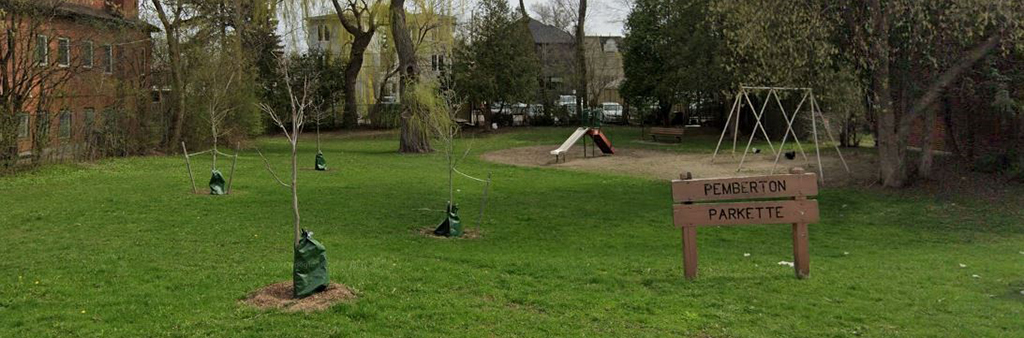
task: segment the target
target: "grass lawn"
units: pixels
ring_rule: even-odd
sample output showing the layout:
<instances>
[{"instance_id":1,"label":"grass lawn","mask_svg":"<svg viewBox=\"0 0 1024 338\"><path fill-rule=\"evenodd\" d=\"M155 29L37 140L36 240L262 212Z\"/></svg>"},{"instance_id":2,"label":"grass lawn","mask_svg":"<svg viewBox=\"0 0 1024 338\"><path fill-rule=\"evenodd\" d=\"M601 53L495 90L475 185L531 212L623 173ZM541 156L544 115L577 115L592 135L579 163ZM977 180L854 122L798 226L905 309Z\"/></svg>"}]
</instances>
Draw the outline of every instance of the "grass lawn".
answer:
<instances>
[{"instance_id":1,"label":"grass lawn","mask_svg":"<svg viewBox=\"0 0 1024 338\"><path fill-rule=\"evenodd\" d=\"M481 177L492 171L494 180L481 239L448 240L423 237L418 230L440 222L447 194L445 170L439 155L397 155L397 134L358 137L328 136L323 146L331 172L300 171L299 191L304 223L328 249L330 278L358 290L359 299L315 314L255 310L237 303L251 291L291 277L291 218L289 193L272 179L252 150L239 161L233 196L191 195L181 157L111 159L92 164L51 166L0 180L0 337L81 336L583 336L733 336L746 337L915 336L1024 337L1024 217L1019 204L857 188L824 188L819 197L823 221L810 227L811 279L796 280L792 268L777 263L792 260L789 226L781 225L700 229L700 278L689 283L682 278L680 232L672 227L669 183L627 176L492 164L478 159L479 153L502 148L560 143L572 130L540 127L476 138L461 170ZM607 132L618 147L640 147L710 153L718 136L694 137L682 145L662 146L626 141L637 137L636 129L612 128ZM482 186L472 180L457 180L464 225L475 228ZM280 174L287 170L287 143L279 137L258 142ZM302 143L301 165L313 168L315 145L309 137ZM201 186L209 175L198 168Z\"/></svg>"}]
</instances>

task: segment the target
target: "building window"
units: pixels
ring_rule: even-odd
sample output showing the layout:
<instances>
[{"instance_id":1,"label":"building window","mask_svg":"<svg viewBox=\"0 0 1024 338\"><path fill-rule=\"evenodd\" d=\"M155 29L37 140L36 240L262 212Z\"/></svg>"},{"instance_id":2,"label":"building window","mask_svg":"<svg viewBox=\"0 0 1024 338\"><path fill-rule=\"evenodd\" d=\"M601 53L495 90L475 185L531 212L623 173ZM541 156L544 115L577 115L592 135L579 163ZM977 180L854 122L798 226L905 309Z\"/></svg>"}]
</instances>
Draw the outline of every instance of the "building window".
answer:
<instances>
[{"instance_id":1,"label":"building window","mask_svg":"<svg viewBox=\"0 0 1024 338\"><path fill-rule=\"evenodd\" d=\"M72 129L72 114L66 109L61 111L59 118L59 137L63 139L70 138Z\"/></svg>"},{"instance_id":2,"label":"building window","mask_svg":"<svg viewBox=\"0 0 1024 338\"><path fill-rule=\"evenodd\" d=\"M102 116L103 121L100 121L105 125L109 125L114 122L114 121L116 117L114 114L114 110L113 109L108 107L108 108L104 109Z\"/></svg>"},{"instance_id":3,"label":"building window","mask_svg":"<svg viewBox=\"0 0 1024 338\"><path fill-rule=\"evenodd\" d=\"M82 44L82 60L84 68L92 68L94 61L94 46L92 41L87 41Z\"/></svg>"},{"instance_id":4,"label":"building window","mask_svg":"<svg viewBox=\"0 0 1024 338\"><path fill-rule=\"evenodd\" d=\"M95 108L84 108L84 126L87 131L90 131L94 129L95 117Z\"/></svg>"},{"instance_id":5,"label":"building window","mask_svg":"<svg viewBox=\"0 0 1024 338\"><path fill-rule=\"evenodd\" d=\"M44 35L38 35L35 48L35 53L36 63L41 66L48 65L48 51L49 53L48 44L48 37Z\"/></svg>"},{"instance_id":6,"label":"building window","mask_svg":"<svg viewBox=\"0 0 1024 338\"><path fill-rule=\"evenodd\" d=\"M103 60L103 64L104 72L109 74L113 73L114 67L114 63L113 46L109 45L102 46Z\"/></svg>"},{"instance_id":7,"label":"building window","mask_svg":"<svg viewBox=\"0 0 1024 338\"><path fill-rule=\"evenodd\" d=\"M48 112L42 111L36 112L36 127L35 138L37 142L41 142L45 145L45 140L48 138L51 125L50 124L49 116Z\"/></svg>"},{"instance_id":8,"label":"building window","mask_svg":"<svg viewBox=\"0 0 1024 338\"><path fill-rule=\"evenodd\" d=\"M431 60L431 66L433 71L438 72L442 71L445 67L444 55L432 55Z\"/></svg>"},{"instance_id":9,"label":"building window","mask_svg":"<svg viewBox=\"0 0 1024 338\"><path fill-rule=\"evenodd\" d=\"M66 67L70 66L70 40L67 38L58 38L58 52L57 56L58 58L57 62L59 67Z\"/></svg>"},{"instance_id":10,"label":"building window","mask_svg":"<svg viewBox=\"0 0 1024 338\"><path fill-rule=\"evenodd\" d=\"M24 113L20 113L18 116L19 123L18 126L18 139L24 139L29 137L29 130L30 118L28 114Z\"/></svg>"}]
</instances>

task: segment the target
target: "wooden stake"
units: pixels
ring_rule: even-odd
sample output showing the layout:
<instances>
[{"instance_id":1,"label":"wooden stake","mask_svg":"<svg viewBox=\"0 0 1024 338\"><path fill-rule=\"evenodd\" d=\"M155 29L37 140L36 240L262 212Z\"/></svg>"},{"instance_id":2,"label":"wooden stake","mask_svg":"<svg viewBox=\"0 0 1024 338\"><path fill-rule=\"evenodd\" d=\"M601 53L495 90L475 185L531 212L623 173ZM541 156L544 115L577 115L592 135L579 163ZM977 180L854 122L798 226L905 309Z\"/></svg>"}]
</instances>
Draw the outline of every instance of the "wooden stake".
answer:
<instances>
[{"instance_id":1,"label":"wooden stake","mask_svg":"<svg viewBox=\"0 0 1024 338\"><path fill-rule=\"evenodd\" d=\"M233 178L233 174L235 170L239 149L240 146L236 143L236 147L234 157L233 155L232 163L226 188L226 194L230 194Z\"/></svg>"},{"instance_id":2,"label":"wooden stake","mask_svg":"<svg viewBox=\"0 0 1024 338\"><path fill-rule=\"evenodd\" d=\"M194 194L198 194L190 164L189 157L186 147L184 142L182 142L183 153L185 160L191 184L193 191Z\"/></svg>"}]
</instances>

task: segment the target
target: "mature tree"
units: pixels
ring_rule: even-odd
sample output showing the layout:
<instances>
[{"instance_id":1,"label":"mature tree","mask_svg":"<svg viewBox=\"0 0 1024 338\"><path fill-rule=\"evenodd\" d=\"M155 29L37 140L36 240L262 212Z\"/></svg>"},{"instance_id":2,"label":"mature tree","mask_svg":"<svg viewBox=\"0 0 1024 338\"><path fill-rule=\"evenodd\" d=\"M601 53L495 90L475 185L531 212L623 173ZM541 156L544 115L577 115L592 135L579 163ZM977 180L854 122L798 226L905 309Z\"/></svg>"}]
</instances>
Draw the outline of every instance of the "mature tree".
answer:
<instances>
[{"instance_id":1,"label":"mature tree","mask_svg":"<svg viewBox=\"0 0 1024 338\"><path fill-rule=\"evenodd\" d=\"M578 8L578 2L575 0L550 0L545 2L535 2L530 5L530 10L534 13L533 17L540 22L557 28L568 33L573 34L573 26L577 18L577 13L575 9Z\"/></svg>"},{"instance_id":2,"label":"mature tree","mask_svg":"<svg viewBox=\"0 0 1024 338\"><path fill-rule=\"evenodd\" d=\"M410 28L410 35L413 45L413 50L421 51L425 48L430 48L429 44L438 44L438 40L430 40L432 36L436 39L436 35L431 34L436 31L453 28L454 24L454 18L443 14L448 10L446 2L434 0L415 0L411 2L410 7L417 15L407 18L407 24ZM376 103L372 108L371 115L375 116L388 106L386 100L394 98L397 93L389 91L394 82L390 81L401 72L390 29L380 30L381 38L377 40L378 45L375 49L379 51L379 69L386 70L377 82L378 86L375 90ZM390 12L384 12L388 15L380 15L379 25L390 26ZM426 60L418 60L422 62Z\"/></svg>"},{"instance_id":3,"label":"mature tree","mask_svg":"<svg viewBox=\"0 0 1024 338\"><path fill-rule=\"evenodd\" d=\"M624 97L634 106L644 110L651 104L658 104L658 120L668 124L672 106L677 103L717 101L721 92L729 88L731 78L726 73L722 60L725 56L724 42L715 27L716 20L710 9L711 0L672 0L668 1L638 0L626 20L627 33L622 48L625 79L620 89Z\"/></svg>"},{"instance_id":4,"label":"mature tree","mask_svg":"<svg viewBox=\"0 0 1024 338\"><path fill-rule=\"evenodd\" d=\"M536 95L539 66L533 52L532 40L526 27L521 24L521 14L512 11L506 2L501 0L482 0L474 11L473 20L469 23L468 34L457 46L454 69L456 87L468 101L474 104L480 103L499 104L499 111L503 110L506 104L517 102L529 102ZM493 120L490 109L485 109L486 119L489 123Z\"/></svg>"},{"instance_id":5,"label":"mature tree","mask_svg":"<svg viewBox=\"0 0 1024 338\"><path fill-rule=\"evenodd\" d=\"M171 79L171 87L175 100L172 106L173 113L171 115L169 138L165 148L169 149L176 149L178 144L181 140L186 116L186 75L185 54L182 46L186 39L185 35L191 30L191 25L198 17L198 13L189 1L151 0L152 5L162 27L165 37L168 67Z\"/></svg>"},{"instance_id":6,"label":"mature tree","mask_svg":"<svg viewBox=\"0 0 1024 338\"><path fill-rule=\"evenodd\" d=\"M944 90L959 78L962 74L1001 46L1010 48L1019 43L1024 35L1024 4L1017 2L982 0L937 2L925 4L909 1L883 2L872 0L866 3L871 30L867 39L870 51L865 58L865 64L870 68L874 85L874 100L878 115L878 138L880 179L886 187L901 187L907 183L910 165L906 149L913 121L923 118L925 123L934 121L932 105L938 101ZM927 175L931 165L931 154L922 157L921 170ZM923 133L930 134L932 125L923 125ZM892 40L901 44L899 49L891 45ZM943 42L940 48L933 48L936 42Z\"/></svg>"},{"instance_id":7,"label":"mature tree","mask_svg":"<svg viewBox=\"0 0 1024 338\"><path fill-rule=\"evenodd\" d=\"M587 83L587 63L585 41L585 23L587 11L587 0L579 0L575 33L577 78L576 111L581 114L586 103L585 101L588 96Z\"/></svg>"},{"instance_id":8,"label":"mature tree","mask_svg":"<svg viewBox=\"0 0 1024 338\"><path fill-rule=\"evenodd\" d=\"M400 93L404 94L411 85L419 80L420 71L415 48L406 21L405 0L390 0L389 12L390 16L391 35L399 61L400 86ZM410 109L407 105L403 105L401 119L400 144L399 151L403 153L423 153L432 151L426 130L411 121L419 117L413 115L418 114L416 109Z\"/></svg>"},{"instance_id":9,"label":"mature tree","mask_svg":"<svg viewBox=\"0 0 1024 338\"><path fill-rule=\"evenodd\" d=\"M913 121L933 122L932 107L947 88L981 60L1020 41L1024 3L998 0L940 1L924 2L903 0L785 2L752 0L743 2L717 1L714 8L723 18L722 31L729 44L729 68L740 81L754 81L768 85L809 86L827 94L838 85L849 85L843 78L861 79L871 94L869 116L875 115L880 164L878 176L886 187L899 187L907 184L910 165L906 149ZM930 166L930 151L921 160L926 173ZM930 124L922 130L930 131Z\"/></svg>"},{"instance_id":10,"label":"mature tree","mask_svg":"<svg viewBox=\"0 0 1024 338\"><path fill-rule=\"evenodd\" d=\"M283 88L283 78L278 71L278 59L284 56L284 47L282 39L277 33L277 20L272 17L267 17L261 23L252 25L250 29L243 32L243 49L252 52L259 101L269 104L277 109L284 109L288 104L285 90L278 90ZM276 129L276 125L267 127Z\"/></svg>"},{"instance_id":11,"label":"mature tree","mask_svg":"<svg viewBox=\"0 0 1024 338\"><path fill-rule=\"evenodd\" d=\"M349 55L344 72L344 93L345 93L343 122L345 126L355 126L357 122L357 106L356 89L358 76L364 62L364 54L377 30L379 18L375 11L382 6L377 4L383 0L376 0L371 3L364 0L346 0L342 3L337 0L330 0L338 17L346 31L353 36L349 51Z\"/></svg>"},{"instance_id":12,"label":"mature tree","mask_svg":"<svg viewBox=\"0 0 1024 338\"><path fill-rule=\"evenodd\" d=\"M195 86L203 75L197 72L213 57L217 58L224 57L235 61L224 65L234 77L228 96L223 99L237 108L224 121L231 131L230 136L236 139L261 131L262 123L258 109L253 108L258 97L263 96L270 81L260 76L258 64L261 57L273 57L272 53L262 54L254 51L274 50L279 42L274 33L278 0L151 0L145 3L155 16L164 33L158 55L170 80L172 100L170 104L171 115L167 148L176 150L180 141L197 142L207 141L200 125L202 114L193 114L189 107L204 104L204 93Z\"/></svg>"}]
</instances>

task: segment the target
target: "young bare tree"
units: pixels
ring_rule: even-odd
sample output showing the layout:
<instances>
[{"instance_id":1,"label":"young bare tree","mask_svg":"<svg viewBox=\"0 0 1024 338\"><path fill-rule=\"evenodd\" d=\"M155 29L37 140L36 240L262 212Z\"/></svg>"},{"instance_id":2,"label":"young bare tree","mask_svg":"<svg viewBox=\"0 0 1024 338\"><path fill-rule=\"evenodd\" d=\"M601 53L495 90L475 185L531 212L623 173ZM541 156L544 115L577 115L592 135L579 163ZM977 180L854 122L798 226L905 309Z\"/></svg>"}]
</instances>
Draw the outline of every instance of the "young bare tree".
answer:
<instances>
[{"instance_id":1,"label":"young bare tree","mask_svg":"<svg viewBox=\"0 0 1024 338\"><path fill-rule=\"evenodd\" d=\"M455 198L455 178L457 174L466 178L486 184L480 211L481 215L480 222L486 201L486 192L490 184L490 178L485 180L474 177L462 172L458 168L458 163L468 155L468 148L461 158L457 158L456 145L460 132L460 127L456 121L456 114L462 105L462 101L457 98L454 89L439 90L438 85L431 81L423 81L414 84L407 89L404 104L407 109L417 112L409 122L416 125L417 129L426 132L422 137L432 139L434 144L437 144L443 153L447 171L448 187L448 199L445 219L434 231L435 236L458 237L464 233L458 213L458 208Z\"/></svg>"},{"instance_id":2,"label":"young bare tree","mask_svg":"<svg viewBox=\"0 0 1024 338\"><path fill-rule=\"evenodd\" d=\"M290 145L291 151L291 170L290 183L285 183L272 169L264 156L263 158L268 170L279 184L290 189L292 194L292 202L294 221L295 244L298 245L300 238L301 227L297 186L298 168L298 141L306 120L307 113L313 105L313 90L318 74L299 74L298 78L294 77L287 61L282 58L280 71L284 79L289 100L289 112L280 112L268 104L260 102L259 106L283 132Z\"/></svg>"},{"instance_id":3,"label":"young bare tree","mask_svg":"<svg viewBox=\"0 0 1024 338\"><path fill-rule=\"evenodd\" d=\"M289 101L289 112L277 111L271 104L261 103L259 106L281 130L288 141L291 149L291 171L290 182L286 183L277 175L261 152L258 152L268 170L277 182L291 191L294 232L294 245L295 259L293 263L293 293L295 297L303 297L326 288L329 281L326 269L326 258L323 246L310 238L311 233L304 231L301 226L298 191L298 142L307 117L314 105L314 90L320 74L318 70L304 69L297 74L293 73L288 60L282 57L279 62Z\"/></svg>"},{"instance_id":4,"label":"young bare tree","mask_svg":"<svg viewBox=\"0 0 1024 338\"><path fill-rule=\"evenodd\" d=\"M235 164L237 157L237 147L235 155L228 155L221 152L218 148L218 140L227 134L226 130L222 129L223 122L235 108L230 105L229 97L231 94L232 84L234 80L235 72L229 69L230 74L225 82L221 77L214 77L206 86L203 91L209 97L206 98L207 122L209 122L212 141L212 147L210 150L212 158L211 167L211 179L210 183L211 193L216 194L226 194L230 193L230 182L227 187L223 187L224 181L223 175L217 168L217 156L220 154L231 157L233 161L228 178L229 182L233 179ZM216 72L211 72L211 74L216 74Z\"/></svg>"}]
</instances>

